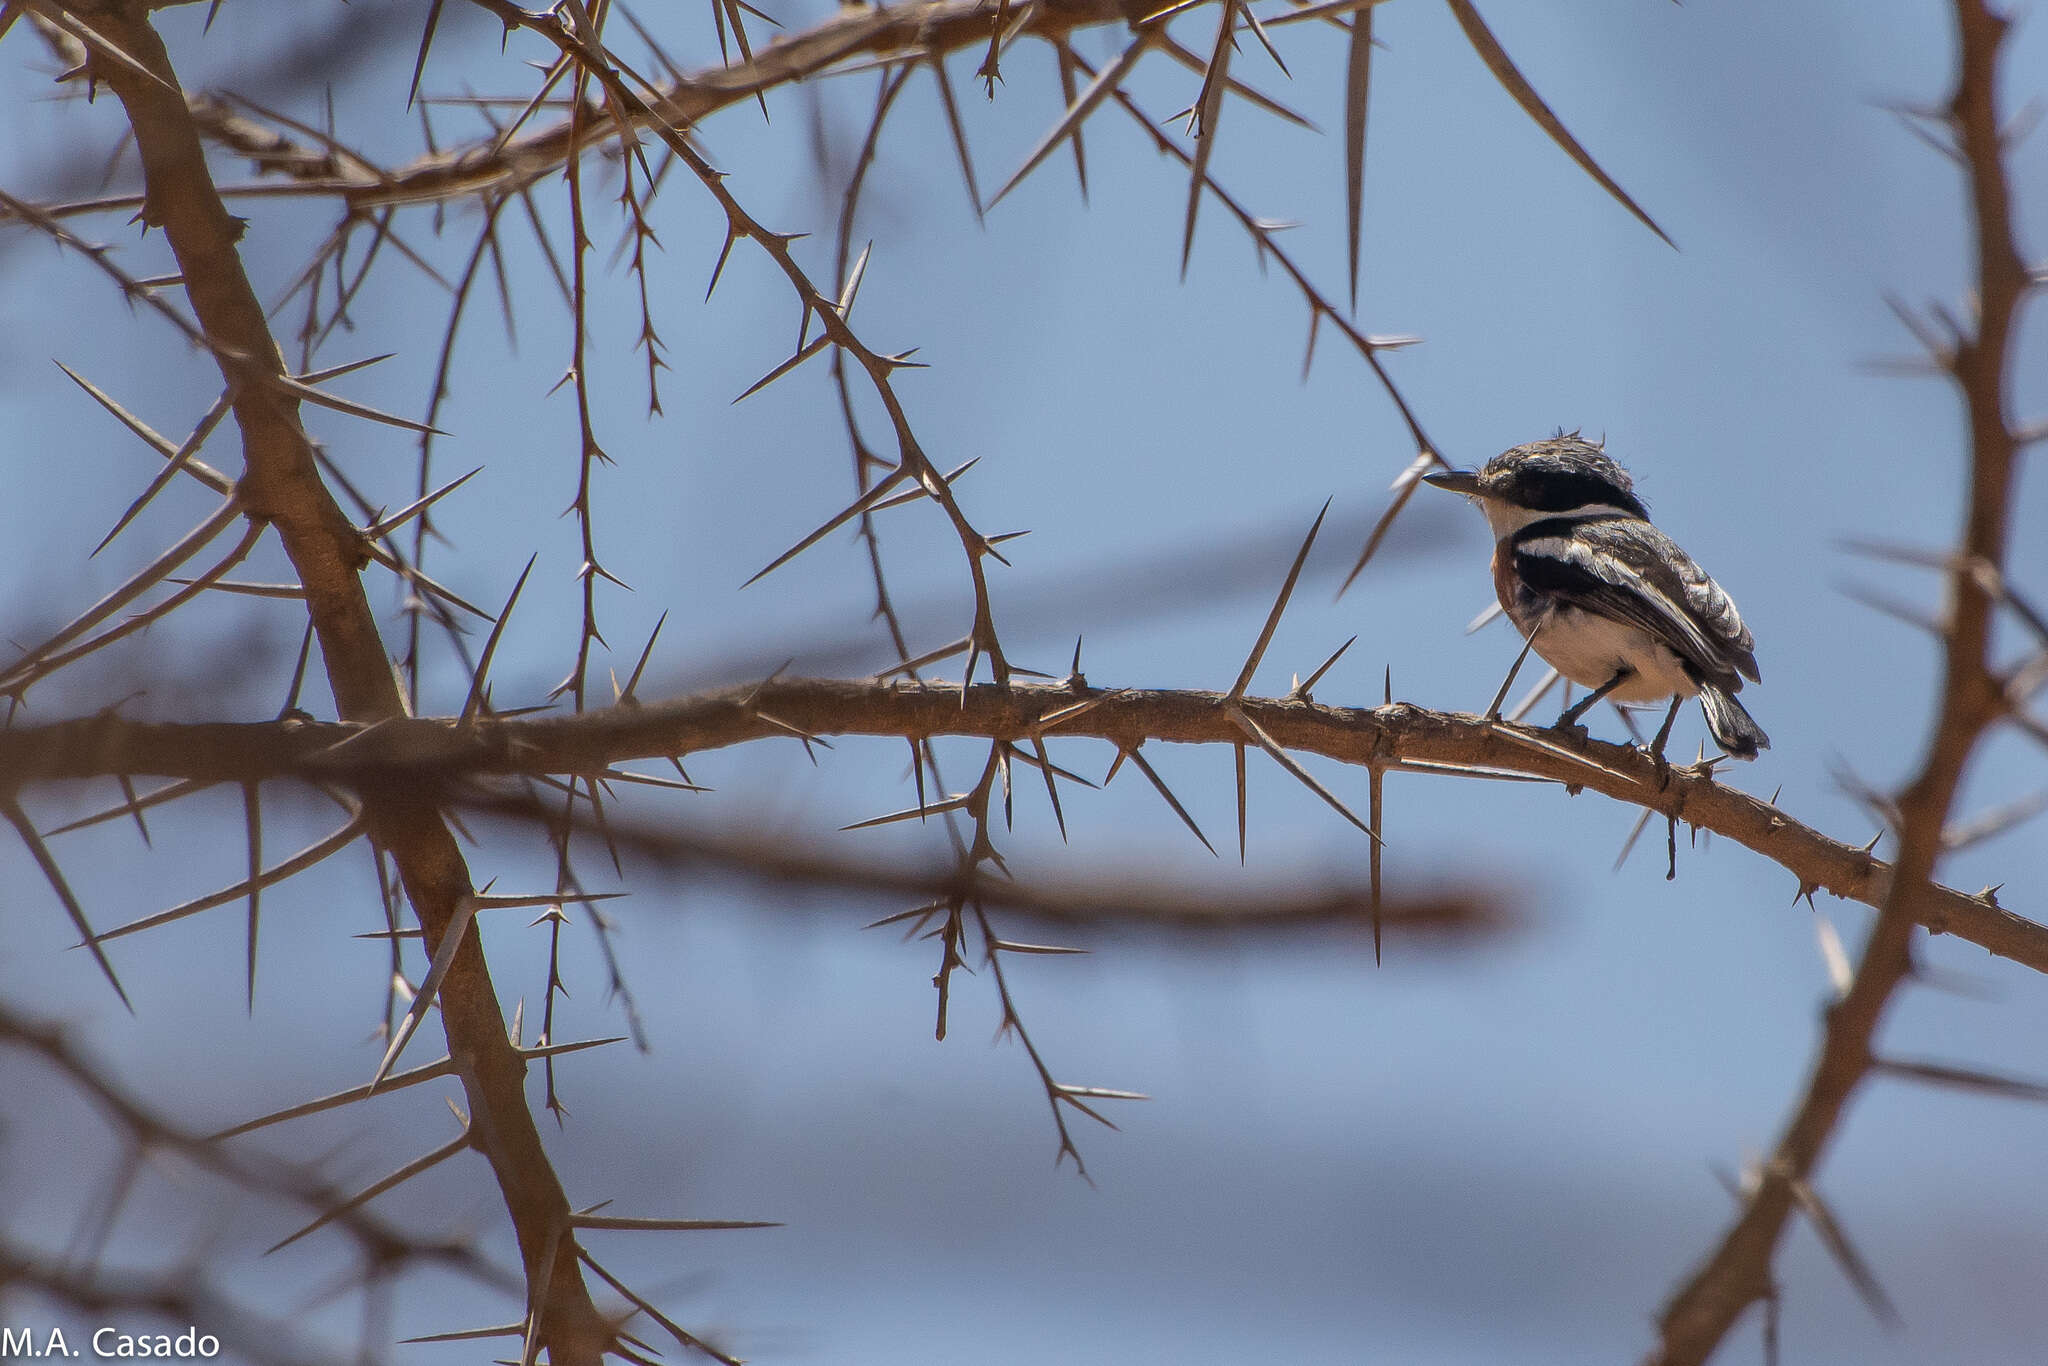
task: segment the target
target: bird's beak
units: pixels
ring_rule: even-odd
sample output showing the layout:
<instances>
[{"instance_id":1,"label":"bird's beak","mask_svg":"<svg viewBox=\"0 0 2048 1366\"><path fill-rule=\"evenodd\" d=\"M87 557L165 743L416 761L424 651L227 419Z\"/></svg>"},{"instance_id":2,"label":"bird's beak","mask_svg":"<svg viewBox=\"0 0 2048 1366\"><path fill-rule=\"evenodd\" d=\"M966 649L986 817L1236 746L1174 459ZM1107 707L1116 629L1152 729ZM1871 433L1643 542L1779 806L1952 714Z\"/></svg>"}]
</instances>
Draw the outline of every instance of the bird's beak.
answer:
<instances>
[{"instance_id":1,"label":"bird's beak","mask_svg":"<svg viewBox=\"0 0 2048 1366\"><path fill-rule=\"evenodd\" d=\"M1444 490L1470 497L1478 495L1478 477L1475 472L1462 470L1439 470L1422 475L1425 482Z\"/></svg>"}]
</instances>

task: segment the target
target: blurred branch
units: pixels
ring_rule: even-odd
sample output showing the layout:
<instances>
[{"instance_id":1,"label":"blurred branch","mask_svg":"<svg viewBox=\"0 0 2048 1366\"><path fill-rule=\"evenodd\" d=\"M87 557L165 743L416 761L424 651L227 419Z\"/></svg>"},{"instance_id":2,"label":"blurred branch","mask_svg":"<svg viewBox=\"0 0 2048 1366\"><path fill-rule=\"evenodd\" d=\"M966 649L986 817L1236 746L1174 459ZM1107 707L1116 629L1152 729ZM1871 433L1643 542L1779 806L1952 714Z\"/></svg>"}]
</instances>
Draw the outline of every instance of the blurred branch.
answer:
<instances>
[{"instance_id":1,"label":"blurred branch","mask_svg":"<svg viewBox=\"0 0 2048 1366\"><path fill-rule=\"evenodd\" d=\"M96 1315L137 1312L179 1325L200 1324L251 1361L292 1363L343 1359L312 1351L288 1324L260 1320L201 1276L195 1267L171 1261L166 1270L117 1274L95 1268L97 1248L82 1266L0 1238L0 1292L25 1288L72 1309ZM116 1084L54 1025L37 1021L0 1002L0 1046L32 1055L90 1101L108 1126L123 1138L124 1167L131 1171L153 1152L171 1153L239 1193L279 1199L318 1209L334 1209L344 1195L295 1166L242 1154L163 1119ZM417 1241L359 1209L340 1209L331 1220L353 1240L362 1255L361 1282L365 1289L406 1262L429 1262L454 1268L500 1290L516 1290L516 1283L483 1261L465 1243ZM119 1195L98 1216L103 1231L121 1214ZM128 1191L128 1180L109 1181L109 1191Z\"/></svg>"},{"instance_id":2,"label":"blurred branch","mask_svg":"<svg viewBox=\"0 0 2048 1366\"><path fill-rule=\"evenodd\" d=\"M1978 323L1975 337L1958 334L1942 362L1964 398L1970 441L1970 488L1950 578L1940 710L1918 773L1896 799L1898 858L1860 963L1846 991L1827 1011L1823 1041L1804 1092L1720 1245L1669 1302L1660 1318L1660 1342L1645 1360L1651 1366L1693 1366L1710 1356L1749 1305L1773 1297L1772 1262L1792 1210L1813 1206L1809 1181L1852 1096L1876 1064L1873 1039L1891 998L1912 973L1911 932L1941 891L1931 880L1944 846L1943 833L1963 771L1984 732L2007 713L2006 697L1989 659L1994 598L1985 583L2004 565L2016 441L2006 424L2005 407L2015 319L2031 280L2015 249L1998 111L1996 68L2008 21L1980 0L1955 0L1960 68L1947 112L1966 170L1974 237ZM1844 1266L1861 1284L1854 1261Z\"/></svg>"},{"instance_id":3,"label":"blurred branch","mask_svg":"<svg viewBox=\"0 0 2048 1366\"><path fill-rule=\"evenodd\" d=\"M952 864L922 865L849 857L822 850L796 833L786 837L685 828L670 820L637 824L609 817L604 832L617 843L670 870L708 873L781 887L860 891L939 902L957 899L1055 924L1201 931L1366 922L1371 893L1364 883L1333 877L1319 885L1306 876L1275 885L1241 889L1164 882L1154 869L1102 870L1087 878L1031 882L963 870ZM1394 930L1442 939L1484 938L1508 931L1520 923L1500 890L1467 885L1428 894L1384 899L1382 912ZM535 801L481 797L463 808L523 822L551 819L553 814Z\"/></svg>"},{"instance_id":4,"label":"blurred branch","mask_svg":"<svg viewBox=\"0 0 2048 1366\"><path fill-rule=\"evenodd\" d=\"M619 762L683 756L763 739L850 734L926 739L951 735L1015 742L1090 737L1130 750L1148 741L1234 746L1244 741L1220 693L1190 690L1105 690L1052 683L974 686L839 680L774 679L758 685L558 717L481 720L464 729L445 719L397 717L369 727L345 723L181 724L136 722L109 715L0 732L0 786L125 773L232 782L294 777L372 785L395 778L416 789L489 776L608 775ZM1864 848L1836 841L1758 798L1718 782L1709 766L1666 768L1638 749L1594 741L1567 743L1548 730L1394 703L1371 709L1339 708L1309 701L1245 699L1236 706L1284 748L1362 766L1488 776L1507 772L1589 789L1731 839L1788 869L1801 892L1819 890L1880 907L1892 899L1894 868ZM1912 899L1912 918L1933 932L1953 934L2034 969L2048 973L2048 928L2000 907L1994 898L1926 884Z\"/></svg>"},{"instance_id":5,"label":"blurred branch","mask_svg":"<svg viewBox=\"0 0 2048 1366\"><path fill-rule=\"evenodd\" d=\"M314 1352L298 1340L290 1324L259 1319L211 1288L193 1269L163 1273L116 1273L68 1268L32 1249L0 1237L0 1290L29 1290L51 1302L103 1320L108 1315L148 1315L175 1332L199 1323L207 1326L206 1338L231 1344L236 1359L276 1366L359 1361L359 1356Z\"/></svg>"},{"instance_id":6,"label":"blurred branch","mask_svg":"<svg viewBox=\"0 0 2048 1366\"><path fill-rule=\"evenodd\" d=\"M842 7L837 14L802 32L781 37L738 63L710 67L664 81L631 120L637 128L687 127L732 104L748 101L776 88L809 79L850 58L877 54L913 62L988 42L991 10L985 0L936 0L932 3ZM354 207L447 200L487 191L517 189L557 169L572 155L616 135L594 105L581 116L571 115L512 138L494 135L371 176L333 176L319 153L286 155L272 145L258 164L266 171L303 179L307 193L337 194ZM1021 19L1021 34L1056 40L1077 28L1119 23L1136 25L1159 8L1149 0L1062 0L1032 5ZM510 6L492 7L509 22ZM235 137L246 144L251 130L240 129ZM535 12L535 26L546 20Z\"/></svg>"},{"instance_id":7,"label":"blurred branch","mask_svg":"<svg viewBox=\"0 0 2048 1366\"><path fill-rule=\"evenodd\" d=\"M497 132L386 169L296 136L209 93L188 95L190 121L211 141L247 159L270 181L234 190L238 194L333 197L353 211L391 205L445 202L474 195L517 192L559 169L572 157L619 136L596 102L524 133ZM802 32L781 37L740 61L676 75L656 86L645 107L630 115L633 128L687 127L728 106L819 75L850 58L869 56L913 62L988 42L991 15L985 0L937 0L890 6L851 6ZM1058 42L1077 28L1121 23L1135 26L1159 9L1148 0L1061 0L1020 9L1021 34ZM52 208L58 214L109 210L133 204L132 196L100 196ZM548 22L546 11L523 11L509 5L497 8L500 18L534 27Z\"/></svg>"}]
</instances>

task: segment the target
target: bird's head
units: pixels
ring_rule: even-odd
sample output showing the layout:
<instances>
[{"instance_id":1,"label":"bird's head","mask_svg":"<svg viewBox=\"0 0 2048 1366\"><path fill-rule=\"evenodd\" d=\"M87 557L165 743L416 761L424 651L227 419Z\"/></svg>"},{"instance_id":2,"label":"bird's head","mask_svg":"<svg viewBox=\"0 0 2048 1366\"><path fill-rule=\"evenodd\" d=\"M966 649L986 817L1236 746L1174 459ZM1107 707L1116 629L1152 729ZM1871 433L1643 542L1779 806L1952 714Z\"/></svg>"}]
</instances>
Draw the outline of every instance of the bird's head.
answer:
<instances>
[{"instance_id":1,"label":"bird's head","mask_svg":"<svg viewBox=\"0 0 2048 1366\"><path fill-rule=\"evenodd\" d=\"M1574 433L1510 448L1476 471L1456 470L1436 471L1422 477L1432 485L1471 498L1485 513L1498 537L1543 518L1595 514L1619 514L1647 518L1647 512L1627 471L1595 444Z\"/></svg>"}]
</instances>

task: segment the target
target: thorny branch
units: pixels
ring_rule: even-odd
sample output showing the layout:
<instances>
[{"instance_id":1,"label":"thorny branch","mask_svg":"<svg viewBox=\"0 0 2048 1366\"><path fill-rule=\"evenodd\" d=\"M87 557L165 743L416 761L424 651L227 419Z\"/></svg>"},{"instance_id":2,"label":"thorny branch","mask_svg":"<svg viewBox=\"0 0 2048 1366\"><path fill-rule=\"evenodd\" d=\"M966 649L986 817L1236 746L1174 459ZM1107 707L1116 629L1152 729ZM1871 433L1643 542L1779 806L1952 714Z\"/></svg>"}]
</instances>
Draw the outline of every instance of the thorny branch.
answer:
<instances>
[{"instance_id":1,"label":"thorny branch","mask_svg":"<svg viewBox=\"0 0 2048 1366\"><path fill-rule=\"evenodd\" d=\"M559 169L575 153L587 151L616 135L599 108L562 116L541 127L511 136L496 136L424 156L409 165L379 170L365 165L336 166L324 153L280 148L280 137L265 125L210 101L205 107L208 128L224 145L249 157L264 172L279 177L274 193L340 198L350 209L447 201L476 194L513 192ZM898 57L910 62L987 42L990 16L985 0L929 0L925 3L847 8L802 33L771 43L743 61L675 75L651 89L647 102L629 115L636 128L688 127L729 106L822 74L854 57ZM1021 33L1056 40L1078 28L1109 24L1135 24L1162 8L1145 0L1064 0L1030 6ZM547 19L548 10L525 10L508 3L487 6L511 27Z\"/></svg>"},{"instance_id":2,"label":"thorny branch","mask_svg":"<svg viewBox=\"0 0 2048 1366\"><path fill-rule=\"evenodd\" d=\"M1129 752L1150 741L1233 746L1243 741L1223 694L1190 690L1076 689L1064 684L958 685L779 679L713 693L558 717L480 719L468 728L435 718L393 720L373 727L307 722L193 725L137 722L110 715L0 733L0 771L19 781L132 774L226 783L313 776L330 783L401 777L423 790L431 779L451 793L459 779L558 774L616 776L621 763L691 755L764 739L855 734L926 740L936 736L975 736L1013 744L1093 738ZM1576 744L1548 730L1394 703L1371 709L1340 708L1310 701L1245 699L1234 704L1285 748L1363 767L1455 774L1514 774L1600 792L1735 841L1788 869L1800 894L1820 890L1877 907L1890 904L1896 869L1867 849L1831 839L1764 801L1716 780L1711 766L1664 768L1638 749L1594 741ZM1972 895L1923 883L1910 920L2048 973L2048 928L2001 907L1989 892Z\"/></svg>"},{"instance_id":3,"label":"thorny branch","mask_svg":"<svg viewBox=\"0 0 2048 1366\"><path fill-rule=\"evenodd\" d=\"M2007 423L2006 410L2016 317L2032 282L2017 253L1998 108L1997 65L2008 21L1981 0L1955 0L1960 66L1947 113L1966 172L1976 261L1976 334L1958 337L1944 362L1962 397L1967 419L1970 482L1950 579L1940 710L1918 773L1896 799L1898 855L1860 962L1847 988L1828 1010L1823 1039L1809 1079L1772 1152L1750 1183L1739 1215L1705 1263L1679 1289L1660 1316L1660 1344L1645 1358L1646 1366L1693 1366L1711 1355L1746 1308L1775 1295L1772 1268L1775 1251L1794 1209L1816 1207L1809 1183L1850 1100L1879 1061L1874 1041L1887 1007L1913 971L1912 932L1941 892L1933 880L1953 799L1966 766L1986 731L2007 714L2006 694L1989 657L1994 598L1987 585L2005 565L2016 440Z\"/></svg>"},{"instance_id":4,"label":"thorny branch","mask_svg":"<svg viewBox=\"0 0 2048 1366\"><path fill-rule=\"evenodd\" d=\"M1978 248L1978 332L1935 349L1967 399L1974 457L1971 514L1953 564L1943 712L1919 775L1897 800L1899 857L1887 864L1719 781L1709 765L1667 770L1633 750L1394 703L1365 711L1213 693L1090 689L1080 675L1048 687L1016 681L999 643L983 570L1001 539L977 531L916 439L889 379L908 359L869 348L847 323L865 259L848 268L854 208L892 101L917 63L935 68L970 197L982 207L944 69L946 53L984 45L991 94L1004 47L1024 35L1054 47L1069 110L1030 165L1068 136L1086 193L1080 125L1109 96L1190 172L1182 263L1202 196L1211 194L1298 289L1316 332L1328 322L1370 365L1406 425L1417 455L1360 566L1437 452L1376 354L1394 343L1368 335L1323 295L1261 220L1208 174L1208 152L1226 92L1296 119L1228 74L1240 30L1268 39L1250 4L1227 0L1207 63L1165 36L1167 19L1192 7L1113 0L955 0L844 9L812 28L754 51L735 0L713 0L721 38L730 18L741 60L688 73L662 55L663 80L645 80L606 45L607 0L530 10L502 0L472 2L555 46L543 84L508 127L388 168L315 129L247 103L182 92L142 0L0 3L0 32L25 11L126 107L144 168L145 192L42 207L0 196L0 209L74 248L193 338L220 363L246 459L241 480L228 481L97 397L173 463L226 498L204 536L246 519L241 546L195 585L77 648L17 662L0 687L16 698L35 679L193 599L275 525L300 581L274 591L306 601L341 721L145 726L113 715L0 732L0 799L51 777L119 777L128 815L214 782L243 783L249 795L251 956L259 889L368 835L383 879L388 858L425 931L451 1056L477 1126L434 1158L480 1149L492 1164L525 1259L524 1359L585 1363L634 1343L591 1302L586 1266L690 1349L726 1357L665 1318L588 1257L522 1094L525 1062L554 1056L511 1039L469 918L480 903L449 826L471 811L542 821L558 848L561 898L580 895L567 858L571 832L754 876L910 893L942 946L940 1032L950 972L966 965L971 933L1051 1105L1063 1153L1077 1160L1064 1113L1129 1094L1060 1084L1029 1038L1002 974L1006 954L1050 951L999 936L987 911L1095 918L1131 913L1131 900L1010 880L993 839L1020 765L1037 767L1056 815L1062 776L1047 749L1090 738L1133 760L1192 830L1198 827L1139 752L1146 741L1231 745L1242 784L1245 738L1366 768L1378 830L1378 783L1385 771L1530 778L1596 791L1742 843L1789 870L1801 896L1822 889L1881 908L1861 966L1831 1015L1809 1088L1721 1247L1666 1311L1657 1363L1703 1361L1748 1304L1771 1295L1771 1254L1794 1207L1832 1229L1809 1179L1851 1093L1872 1070L1914 1074L1872 1044L1885 1004L1909 976L1915 923L2048 972L2048 928L1932 880L1956 783L1977 739L2028 691L1991 674L1986 651L1992 609L2001 604L2007 487L2016 443L2002 412L2012 322L2029 283L2012 243L1991 75L2004 25L1980 0L1957 0L1964 60L1949 118L1970 177ZM974 593L974 623L956 645L899 667L910 683L786 680L700 697L585 710L599 564L589 501L598 446L584 369L586 234L579 160L606 144L618 149L652 408L660 356L642 260L660 177L682 163L725 215L727 254L742 238L766 255L794 291L804 324L795 355L769 379L829 347L854 455L857 515L884 623L905 655L871 517L884 493L936 502L959 540ZM491 713L482 663L460 720L411 719L360 585L370 557L400 573L433 614L464 605L344 516L329 486L367 508L304 436L298 405L309 400L422 431L419 493L464 299L487 259L506 288L495 225L518 195L573 313L582 463L576 501L585 558L574 716L507 720ZM952 734L991 741L979 778L965 794L932 800L953 844L952 866L935 870L859 866L612 822L598 802L610 783L654 781L616 766L767 738L890 735L910 741L914 775L945 792L931 739ZM301 369L338 324L384 246L446 283L395 231L400 209L480 198L488 216L458 285L426 425L348 408L286 369L243 271L222 195L328 198L343 218L305 271ZM840 218L835 288L820 289L778 233L745 209L690 135L713 112L802 79L876 67L884 83ZM256 784L275 778L360 794L361 822L264 874ZM169 238L181 272L170 281L136 281L60 225L66 216L132 208ZM1133 63L1160 50L1201 74L1200 139L1191 153L1159 130L1119 85ZM1352 45L1346 109L1354 296L1372 0L1338 0L1285 15L1344 27ZM1658 230L1547 109L1469 4L1452 0L1454 16L1505 90L1603 189ZM1480 901L1382 902L1375 847L1370 906L1398 926L1484 926ZM546 238L531 193L556 170L567 170L573 234L566 270ZM869 450L856 426L849 376L862 372L897 436L894 462ZM1125 51L1098 78L1068 41L1079 27L1129 28ZM260 180L222 192L208 172L201 139L251 160ZM75 624L84 631L177 568L182 545ZM1268 910L1344 915L1358 893L1342 888ZM967 687L920 682L922 665L965 652ZM140 800L128 780L142 774L178 780ZM404 662L417 701L418 609ZM197 328L158 296L184 286ZM342 259L358 229L373 240L350 272ZM82 1281L48 1289L87 1304L99 1290ZM157 919L86 935L95 947ZM547 816L536 794L553 787L567 800ZM23 1271L0 1245L0 1281ZM996 685L970 686L985 655ZM660 168L645 159L643 134L660 143ZM1199 905L1175 892L1160 916ZM421 507L414 559L429 532Z\"/></svg>"},{"instance_id":5,"label":"thorny branch","mask_svg":"<svg viewBox=\"0 0 2048 1366\"><path fill-rule=\"evenodd\" d=\"M146 178L142 220L166 233L192 309L231 390L246 465L236 489L251 522L274 525L299 578L339 715L360 723L401 717L406 711L358 572L368 559L362 538L323 483L311 443L300 424L298 395L272 381L284 375L281 353L239 257L240 224L222 204L176 72L142 2L105 0L71 7L85 31L91 75L115 92L126 112ZM477 1145L491 1163L520 1242L530 1285L547 1287L547 1302L532 1308L540 1337L557 1363L595 1363L613 1339L613 1328L590 1299L572 1239L558 1236L570 1208L523 1097L524 1061L506 1035L503 1015L476 937L460 944L439 997L442 1021L474 1114L486 1116ZM432 951L471 890L468 868L439 812L401 789L385 786L363 794L372 842L391 856Z\"/></svg>"}]
</instances>

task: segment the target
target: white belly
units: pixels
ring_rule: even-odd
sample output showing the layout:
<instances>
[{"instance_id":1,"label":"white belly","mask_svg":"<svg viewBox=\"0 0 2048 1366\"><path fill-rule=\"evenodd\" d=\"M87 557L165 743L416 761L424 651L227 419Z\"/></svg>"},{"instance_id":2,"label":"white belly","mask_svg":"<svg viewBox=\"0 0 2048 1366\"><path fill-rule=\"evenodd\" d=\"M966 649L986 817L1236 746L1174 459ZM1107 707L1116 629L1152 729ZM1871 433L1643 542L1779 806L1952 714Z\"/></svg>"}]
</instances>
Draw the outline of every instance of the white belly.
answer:
<instances>
[{"instance_id":1,"label":"white belly","mask_svg":"<svg viewBox=\"0 0 2048 1366\"><path fill-rule=\"evenodd\" d=\"M1570 607L1557 607L1546 614L1535 637L1534 651L1572 682L1588 689L1600 688L1625 667L1634 675L1608 695L1613 701L1625 703L1657 703L1675 696L1691 697L1698 691L1675 653L1643 629Z\"/></svg>"}]
</instances>

